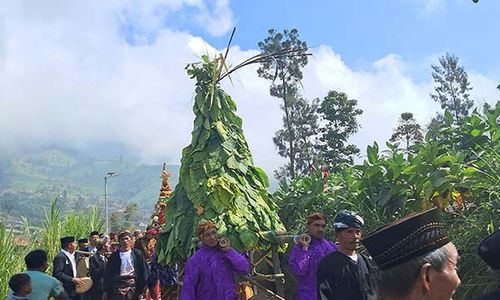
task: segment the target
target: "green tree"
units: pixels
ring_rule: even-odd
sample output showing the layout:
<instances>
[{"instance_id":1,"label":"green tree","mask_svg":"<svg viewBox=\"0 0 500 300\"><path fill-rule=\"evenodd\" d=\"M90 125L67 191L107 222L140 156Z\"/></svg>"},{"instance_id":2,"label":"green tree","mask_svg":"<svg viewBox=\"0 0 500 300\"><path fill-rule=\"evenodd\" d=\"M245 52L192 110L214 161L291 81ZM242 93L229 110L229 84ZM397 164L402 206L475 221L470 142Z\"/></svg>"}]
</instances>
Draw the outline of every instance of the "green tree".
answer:
<instances>
[{"instance_id":1,"label":"green tree","mask_svg":"<svg viewBox=\"0 0 500 300\"><path fill-rule=\"evenodd\" d=\"M110 224L110 228L111 232L117 232L123 229L124 229L124 227L122 217L118 212L115 211L110 214L110 218L109 222Z\"/></svg>"},{"instance_id":2,"label":"green tree","mask_svg":"<svg viewBox=\"0 0 500 300\"><path fill-rule=\"evenodd\" d=\"M123 214L123 218L124 222L123 221L124 228L132 229L132 227L134 227L137 222L139 214L139 207L137 203L134 203L127 205Z\"/></svg>"},{"instance_id":3,"label":"green tree","mask_svg":"<svg viewBox=\"0 0 500 300\"><path fill-rule=\"evenodd\" d=\"M277 131L273 140L278 150L280 156L287 157L290 152L290 142L294 149L301 149L294 153L293 161L295 162L295 169L296 173L307 174L311 166L317 159L317 152L314 146L317 142L316 139L318 131L318 115L317 111L320 100L315 100L310 103L300 95L289 99L290 103L289 111L290 115L290 121L294 134L293 140L287 130L281 129ZM287 178L292 178L290 163L289 163L274 172L277 179L284 180ZM286 124L286 118L283 116L283 123Z\"/></svg>"},{"instance_id":4,"label":"green tree","mask_svg":"<svg viewBox=\"0 0 500 300\"><path fill-rule=\"evenodd\" d=\"M326 124L319 129L319 142L316 147L320 152L324 161L329 166L330 170L337 170L340 163L353 163L353 156L359 153L359 149L354 145L348 143L348 138L359 130L360 126L356 118L364 112L357 107L357 100L353 99L348 99L348 94L335 91L330 91L320 104L318 109L321 119L320 123Z\"/></svg>"},{"instance_id":5,"label":"green tree","mask_svg":"<svg viewBox=\"0 0 500 300\"><path fill-rule=\"evenodd\" d=\"M446 55L439 58L440 65L433 65L431 66L433 70L432 75L434 81L436 85L434 89L436 94L431 94L431 98L440 104L443 110L449 110L453 116L455 125L457 123L460 117L469 115L469 111L473 107L474 101L470 97L469 91L472 89L466 72L463 67L459 65L457 57L446 52Z\"/></svg>"},{"instance_id":6,"label":"green tree","mask_svg":"<svg viewBox=\"0 0 500 300\"><path fill-rule=\"evenodd\" d=\"M423 137L421 127L416 121L413 116L413 114L409 112L404 112L406 113L402 113L398 121L398 125L393 134L390 140L391 142L402 141L404 142L406 146L405 150L408 152L410 151L410 143L414 143L422 141Z\"/></svg>"},{"instance_id":7,"label":"green tree","mask_svg":"<svg viewBox=\"0 0 500 300\"><path fill-rule=\"evenodd\" d=\"M301 69L306 65L308 61L306 52L308 49L306 42L300 40L298 30L294 29L290 30L284 30L282 34L274 29L268 30L269 36L262 41L257 43L263 54L268 54L273 53L287 49L299 49L299 55L285 56L279 57L275 59L262 61L257 71L258 76L272 81L270 88L270 92L271 96L276 97L282 100L282 108L284 112L285 133L289 136L288 143L288 149L286 155L289 160L289 173L291 178L294 178L296 174L296 154L298 150L294 147L295 133L292 123L291 109L292 111L291 103L297 92L297 87L303 77Z\"/></svg>"}]
</instances>

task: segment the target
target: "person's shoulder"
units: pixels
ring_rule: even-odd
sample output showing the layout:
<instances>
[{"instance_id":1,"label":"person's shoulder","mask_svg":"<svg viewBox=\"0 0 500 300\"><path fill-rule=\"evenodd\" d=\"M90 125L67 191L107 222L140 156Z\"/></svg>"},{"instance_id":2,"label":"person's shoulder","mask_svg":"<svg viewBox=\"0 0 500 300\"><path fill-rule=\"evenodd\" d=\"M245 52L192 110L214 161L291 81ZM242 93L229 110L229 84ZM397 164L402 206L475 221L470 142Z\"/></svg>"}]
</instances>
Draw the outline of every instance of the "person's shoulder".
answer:
<instances>
[{"instance_id":1,"label":"person's shoulder","mask_svg":"<svg viewBox=\"0 0 500 300\"><path fill-rule=\"evenodd\" d=\"M53 260L55 261L58 260L66 260L67 258L67 256L61 251L59 252L55 255Z\"/></svg>"},{"instance_id":2,"label":"person's shoulder","mask_svg":"<svg viewBox=\"0 0 500 300\"><path fill-rule=\"evenodd\" d=\"M202 247L192 254L187 261L189 264L190 260L191 262L195 262L200 260L203 259L203 258L211 255L210 251L206 251L206 249ZM217 252L213 252L214 254Z\"/></svg>"},{"instance_id":3,"label":"person's shoulder","mask_svg":"<svg viewBox=\"0 0 500 300\"><path fill-rule=\"evenodd\" d=\"M351 262L352 261L349 257L337 250L338 251L334 251L329 254L330 258L330 263L336 266L342 266L347 264Z\"/></svg>"},{"instance_id":4,"label":"person's shoulder","mask_svg":"<svg viewBox=\"0 0 500 300\"><path fill-rule=\"evenodd\" d=\"M338 259L346 256L339 251L334 251L330 253L327 256L331 257L333 259Z\"/></svg>"},{"instance_id":5,"label":"person's shoulder","mask_svg":"<svg viewBox=\"0 0 500 300\"><path fill-rule=\"evenodd\" d=\"M292 251L295 250L303 249L302 248L302 246L298 244L293 244Z\"/></svg>"},{"instance_id":6,"label":"person's shoulder","mask_svg":"<svg viewBox=\"0 0 500 300\"><path fill-rule=\"evenodd\" d=\"M187 259L186 264L186 269L192 269L197 268L200 264L202 255L200 255L199 251L197 251Z\"/></svg>"},{"instance_id":7,"label":"person's shoulder","mask_svg":"<svg viewBox=\"0 0 500 300\"><path fill-rule=\"evenodd\" d=\"M60 281L56 278L45 273L40 272L38 272L42 274L38 276L43 279L42 280L49 283L53 285L59 285L60 283Z\"/></svg>"},{"instance_id":8,"label":"person's shoulder","mask_svg":"<svg viewBox=\"0 0 500 300\"><path fill-rule=\"evenodd\" d=\"M374 263L372 258L371 257L371 256L358 252L358 255L364 259L366 263L367 263L372 266L374 266Z\"/></svg>"},{"instance_id":9,"label":"person's shoulder","mask_svg":"<svg viewBox=\"0 0 500 300\"><path fill-rule=\"evenodd\" d=\"M336 244L333 242L327 239L323 239L322 241L324 245L325 244L335 249L337 249L338 248Z\"/></svg>"},{"instance_id":10,"label":"person's shoulder","mask_svg":"<svg viewBox=\"0 0 500 300\"><path fill-rule=\"evenodd\" d=\"M144 257L144 255L142 251L136 248L133 248L132 250L132 254L133 252L136 256L137 255Z\"/></svg>"},{"instance_id":11,"label":"person's shoulder","mask_svg":"<svg viewBox=\"0 0 500 300\"><path fill-rule=\"evenodd\" d=\"M338 259L338 253L337 251L333 251L325 256L320 260L320 264L328 264L336 262Z\"/></svg>"},{"instance_id":12,"label":"person's shoulder","mask_svg":"<svg viewBox=\"0 0 500 300\"><path fill-rule=\"evenodd\" d=\"M49 274L39 271L26 271L25 273L29 275L31 279L36 278L42 278L46 280L50 280L59 281L54 277L49 275Z\"/></svg>"},{"instance_id":13,"label":"person's shoulder","mask_svg":"<svg viewBox=\"0 0 500 300\"><path fill-rule=\"evenodd\" d=\"M195 260L206 255L207 254L205 250L202 248L199 249L192 254L189 259L191 260Z\"/></svg>"}]
</instances>

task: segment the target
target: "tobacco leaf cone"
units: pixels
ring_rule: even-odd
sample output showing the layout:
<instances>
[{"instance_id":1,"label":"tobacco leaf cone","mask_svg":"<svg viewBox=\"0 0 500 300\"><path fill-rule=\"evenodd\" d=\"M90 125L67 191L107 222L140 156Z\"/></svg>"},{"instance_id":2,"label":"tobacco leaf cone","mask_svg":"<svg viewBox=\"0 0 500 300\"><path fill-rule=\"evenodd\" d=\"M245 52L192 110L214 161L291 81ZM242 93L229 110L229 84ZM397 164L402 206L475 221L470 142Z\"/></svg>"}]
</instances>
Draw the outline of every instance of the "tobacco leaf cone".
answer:
<instances>
[{"instance_id":1,"label":"tobacco leaf cone","mask_svg":"<svg viewBox=\"0 0 500 300\"><path fill-rule=\"evenodd\" d=\"M200 63L191 64L186 67L188 75L196 81L196 93L193 110L195 115L191 144L182 150L182 155L179 182L169 200L165 212L167 221L157 247L159 261L163 264L186 260L193 252L196 246L192 241L196 234L197 225L202 220L210 220L216 223L219 234L229 238L232 246L239 251L270 247L270 244L258 233L284 229L277 213L277 207L270 197L268 178L264 171L254 165L252 156L242 130L242 119L236 115L236 103L219 85L220 72L226 68L223 56L211 61L205 55Z\"/></svg>"}]
</instances>

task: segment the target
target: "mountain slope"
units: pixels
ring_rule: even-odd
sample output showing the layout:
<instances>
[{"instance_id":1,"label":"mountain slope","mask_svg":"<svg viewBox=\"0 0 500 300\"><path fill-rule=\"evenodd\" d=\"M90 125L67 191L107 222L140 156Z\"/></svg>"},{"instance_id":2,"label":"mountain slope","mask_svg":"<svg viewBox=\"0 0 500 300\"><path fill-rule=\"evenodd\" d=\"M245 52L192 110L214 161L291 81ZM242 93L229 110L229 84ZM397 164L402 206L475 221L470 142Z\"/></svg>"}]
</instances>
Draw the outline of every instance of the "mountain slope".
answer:
<instances>
[{"instance_id":1,"label":"mountain slope","mask_svg":"<svg viewBox=\"0 0 500 300\"><path fill-rule=\"evenodd\" d=\"M22 215L27 217L33 224L39 224L43 216L43 208L49 208L51 200L60 196L63 211L77 210L92 206L104 207L104 177L107 172L120 172L120 176L108 178L108 196L111 212L114 208L121 209L130 203L137 203L146 216L150 214L157 199L161 183L161 165L147 165L124 161L104 161L89 157L73 150L53 148L0 160L0 215L7 219L17 219ZM177 183L179 166L167 166L167 170L172 173L171 182L173 186Z\"/></svg>"}]
</instances>

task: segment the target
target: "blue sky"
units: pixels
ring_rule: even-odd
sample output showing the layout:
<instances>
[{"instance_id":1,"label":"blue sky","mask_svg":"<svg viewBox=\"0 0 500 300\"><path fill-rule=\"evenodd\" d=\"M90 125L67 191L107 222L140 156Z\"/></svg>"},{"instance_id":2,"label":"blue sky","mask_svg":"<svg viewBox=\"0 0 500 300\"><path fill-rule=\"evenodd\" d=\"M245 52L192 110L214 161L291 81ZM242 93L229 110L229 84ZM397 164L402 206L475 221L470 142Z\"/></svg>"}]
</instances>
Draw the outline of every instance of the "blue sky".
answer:
<instances>
[{"instance_id":1,"label":"blue sky","mask_svg":"<svg viewBox=\"0 0 500 300\"><path fill-rule=\"evenodd\" d=\"M265 38L268 28L281 29L297 28L302 38L312 47L323 45L330 45L341 55L347 64L356 68L368 68L371 62L390 53L396 53L407 61L422 61L428 56L437 53L451 52L458 56L470 69L497 76L500 72L500 62L497 58L500 51L500 20L500 1L482 1L476 4L469 0L437 0L433 1L415 0L364 1L276 1L256 0L252 1L233 1L230 5L234 15L237 32L234 42L244 49L255 49L257 42ZM166 22L170 26L204 36L207 41L218 48L225 48L230 32L218 38L207 33L203 27L187 18L181 11L177 16Z\"/></svg>"},{"instance_id":2,"label":"blue sky","mask_svg":"<svg viewBox=\"0 0 500 300\"><path fill-rule=\"evenodd\" d=\"M0 0L0 150L13 152L26 145L41 147L54 144L85 149L90 145L101 142L123 145L146 163L179 164L182 148L190 143L193 117L192 111L194 84L187 76L184 67L207 52L215 54L226 46L232 27L238 27L228 59L234 64L258 53L257 43L265 38L270 27L279 30L297 28L314 56L304 70L303 95L308 99L323 97L331 90L346 92L364 111L359 120L362 129L350 139L361 148L361 153L375 141L381 146L389 139L401 113L411 111L424 127L440 108L429 96L433 89L430 64L437 64L439 57L448 51L456 55L468 73L473 89L471 93L479 107L485 102L496 102L500 97L496 87L500 82L500 44L498 30L500 26L500 1L482 0L476 5L469 0L298 1L258 0L249 1L209 0L120 0L114 1ZM238 113L242 116L245 134L257 165L263 167L269 174L285 162L277 154L271 138L281 126L282 114L278 100L269 96L269 82L256 76L256 66L249 66L233 74L233 83L224 82L223 87L238 103Z\"/></svg>"}]
</instances>

